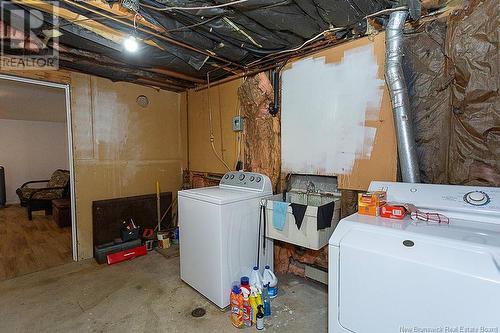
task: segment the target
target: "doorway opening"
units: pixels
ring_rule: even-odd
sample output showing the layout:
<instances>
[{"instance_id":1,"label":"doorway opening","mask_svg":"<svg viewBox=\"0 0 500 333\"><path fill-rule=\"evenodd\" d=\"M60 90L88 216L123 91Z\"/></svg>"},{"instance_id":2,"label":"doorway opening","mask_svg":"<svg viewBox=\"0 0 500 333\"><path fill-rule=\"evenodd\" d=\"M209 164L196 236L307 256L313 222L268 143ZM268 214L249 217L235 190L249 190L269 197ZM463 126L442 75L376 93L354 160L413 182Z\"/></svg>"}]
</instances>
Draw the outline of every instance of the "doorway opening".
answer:
<instances>
[{"instance_id":1,"label":"doorway opening","mask_svg":"<svg viewBox=\"0 0 500 333\"><path fill-rule=\"evenodd\" d=\"M0 281L61 265L78 259L77 242L74 170L70 101L70 86L66 85L0 74L0 166L4 169L0 173L0 188L5 187L5 199L0 204Z\"/></svg>"}]
</instances>

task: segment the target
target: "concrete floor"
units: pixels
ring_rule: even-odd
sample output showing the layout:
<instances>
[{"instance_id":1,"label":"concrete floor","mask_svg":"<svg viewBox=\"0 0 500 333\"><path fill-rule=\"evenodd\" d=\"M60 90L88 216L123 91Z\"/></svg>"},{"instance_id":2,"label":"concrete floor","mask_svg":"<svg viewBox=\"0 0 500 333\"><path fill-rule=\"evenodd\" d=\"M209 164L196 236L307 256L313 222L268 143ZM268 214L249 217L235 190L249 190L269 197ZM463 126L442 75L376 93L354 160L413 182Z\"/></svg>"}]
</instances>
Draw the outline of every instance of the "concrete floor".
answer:
<instances>
[{"instance_id":1,"label":"concrete floor","mask_svg":"<svg viewBox=\"0 0 500 333\"><path fill-rule=\"evenodd\" d=\"M161 254L153 251L146 256L112 266L98 265L92 260L68 264L47 270L0 282L0 332L217 332L236 332L229 322L229 313L221 311L198 293L179 279L179 259L174 251ZM272 303L273 318L266 318L266 332L327 332L327 288L320 284L291 276L280 276L280 294ZM191 311L198 307L206 308L206 315L201 318L191 317ZM256 329L252 327L245 330L250 331Z\"/></svg>"}]
</instances>

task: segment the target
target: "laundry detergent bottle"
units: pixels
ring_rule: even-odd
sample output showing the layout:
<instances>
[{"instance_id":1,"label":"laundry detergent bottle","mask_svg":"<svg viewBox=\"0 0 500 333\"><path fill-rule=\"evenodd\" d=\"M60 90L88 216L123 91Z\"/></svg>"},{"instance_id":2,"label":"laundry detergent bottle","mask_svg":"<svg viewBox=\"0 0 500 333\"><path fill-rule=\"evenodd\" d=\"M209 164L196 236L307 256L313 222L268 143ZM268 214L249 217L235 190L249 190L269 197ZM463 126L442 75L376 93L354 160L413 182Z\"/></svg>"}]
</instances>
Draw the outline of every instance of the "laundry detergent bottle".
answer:
<instances>
[{"instance_id":1,"label":"laundry detergent bottle","mask_svg":"<svg viewBox=\"0 0 500 333\"><path fill-rule=\"evenodd\" d=\"M270 268L270 266L266 265L263 274L263 285L268 285L268 294L271 299L276 297L278 293L278 289L277 284L278 284L278 280L276 276L272 271Z\"/></svg>"},{"instance_id":2,"label":"laundry detergent bottle","mask_svg":"<svg viewBox=\"0 0 500 333\"><path fill-rule=\"evenodd\" d=\"M240 328L244 327L243 318L243 299L242 295L241 290L236 284L232 289L230 297L230 307L231 311L230 316L231 322L235 327Z\"/></svg>"}]
</instances>

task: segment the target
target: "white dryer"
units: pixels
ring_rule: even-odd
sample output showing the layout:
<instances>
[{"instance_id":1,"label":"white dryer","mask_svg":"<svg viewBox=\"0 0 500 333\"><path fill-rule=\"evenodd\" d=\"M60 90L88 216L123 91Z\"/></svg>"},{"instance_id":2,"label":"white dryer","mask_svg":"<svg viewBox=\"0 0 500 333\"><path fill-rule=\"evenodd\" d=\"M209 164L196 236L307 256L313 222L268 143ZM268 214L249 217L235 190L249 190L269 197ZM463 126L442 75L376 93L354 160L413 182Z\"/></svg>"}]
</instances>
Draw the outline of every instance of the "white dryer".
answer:
<instances>
[{"instance_id":1,"label":"white dryer","mask_svg":"<svg viewBox=\"0 0 500 333\"><path fill-rule=\"evenodd\" d=\"M387 190L388 201L414 204L423 211L439 212L450 219L450 224L441 224L411 221L408 216L404 221L354 214L340 221L329 242L329 333L467 332L500 332L500 188L380 182L372 182L369 190Z\"/></svg>"},{"instance_id":2,"label":"white dryer","mask_svg":"<svg viewBox=\"0 0 500 333\"><path fill-rule=\"evenodd\" d=\"M260 265L261 271L267 265L273 266L273 241L268 239L264 242L264 231L262 223L259 240L260 206L261 199L272 195L272 185L270 179L262 174L246 172L229 172L222 177L219 186L178 191L179 209L180 261L180 278L222 309L228 306L230 293L233 282L239 282L241 276L249 276L257 261L257 250L260 245Z\"/></svg>"}]
</instances>

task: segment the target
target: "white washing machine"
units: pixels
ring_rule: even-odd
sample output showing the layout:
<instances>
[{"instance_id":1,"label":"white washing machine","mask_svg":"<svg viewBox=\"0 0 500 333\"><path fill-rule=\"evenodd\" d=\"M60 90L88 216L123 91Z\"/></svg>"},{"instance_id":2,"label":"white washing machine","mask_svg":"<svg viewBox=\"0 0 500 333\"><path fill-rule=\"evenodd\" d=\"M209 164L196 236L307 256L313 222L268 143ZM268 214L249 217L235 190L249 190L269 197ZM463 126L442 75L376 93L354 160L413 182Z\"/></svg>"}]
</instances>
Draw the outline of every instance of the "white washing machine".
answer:
<instances>
[{"instance_id":1,"label":"white washing machine","mask_svg":"<svg viewBox=\"0 0 500 333\"><path fill-rule=\"evenodd\" d=\"M264 198L272 195L272 185L270 179L265 175L247 172L229 172L222 177L219 186L187 190L178 192L179 207L180 263L181 279L191 286L221 308L228 306L230 293L233 282L239 281L242 276L249 276L257 261L257 250L260 245L260 253L259 257L261 272L265 265L273 266L273 241L268 239L264 242L264 227L262 222L260 236L258 238L259 231L260 201Z\"/></svg>"},{"instance_id":2,"label":"white washing machine","mask_svg":"<svg viewBox=\"0 0 500 333\"><path fill-rule=\"evenodd\" d=\"M369 191L387 189L388 201L414 204L423 211L439 212L450 219L450 224L441 224L413 221L409 218L398 220L354 214L340 221L329 242L329 333L340 333L461 332L500 332L500 188L378 182L372 182Z\"/></svg>"}]
</instances>

